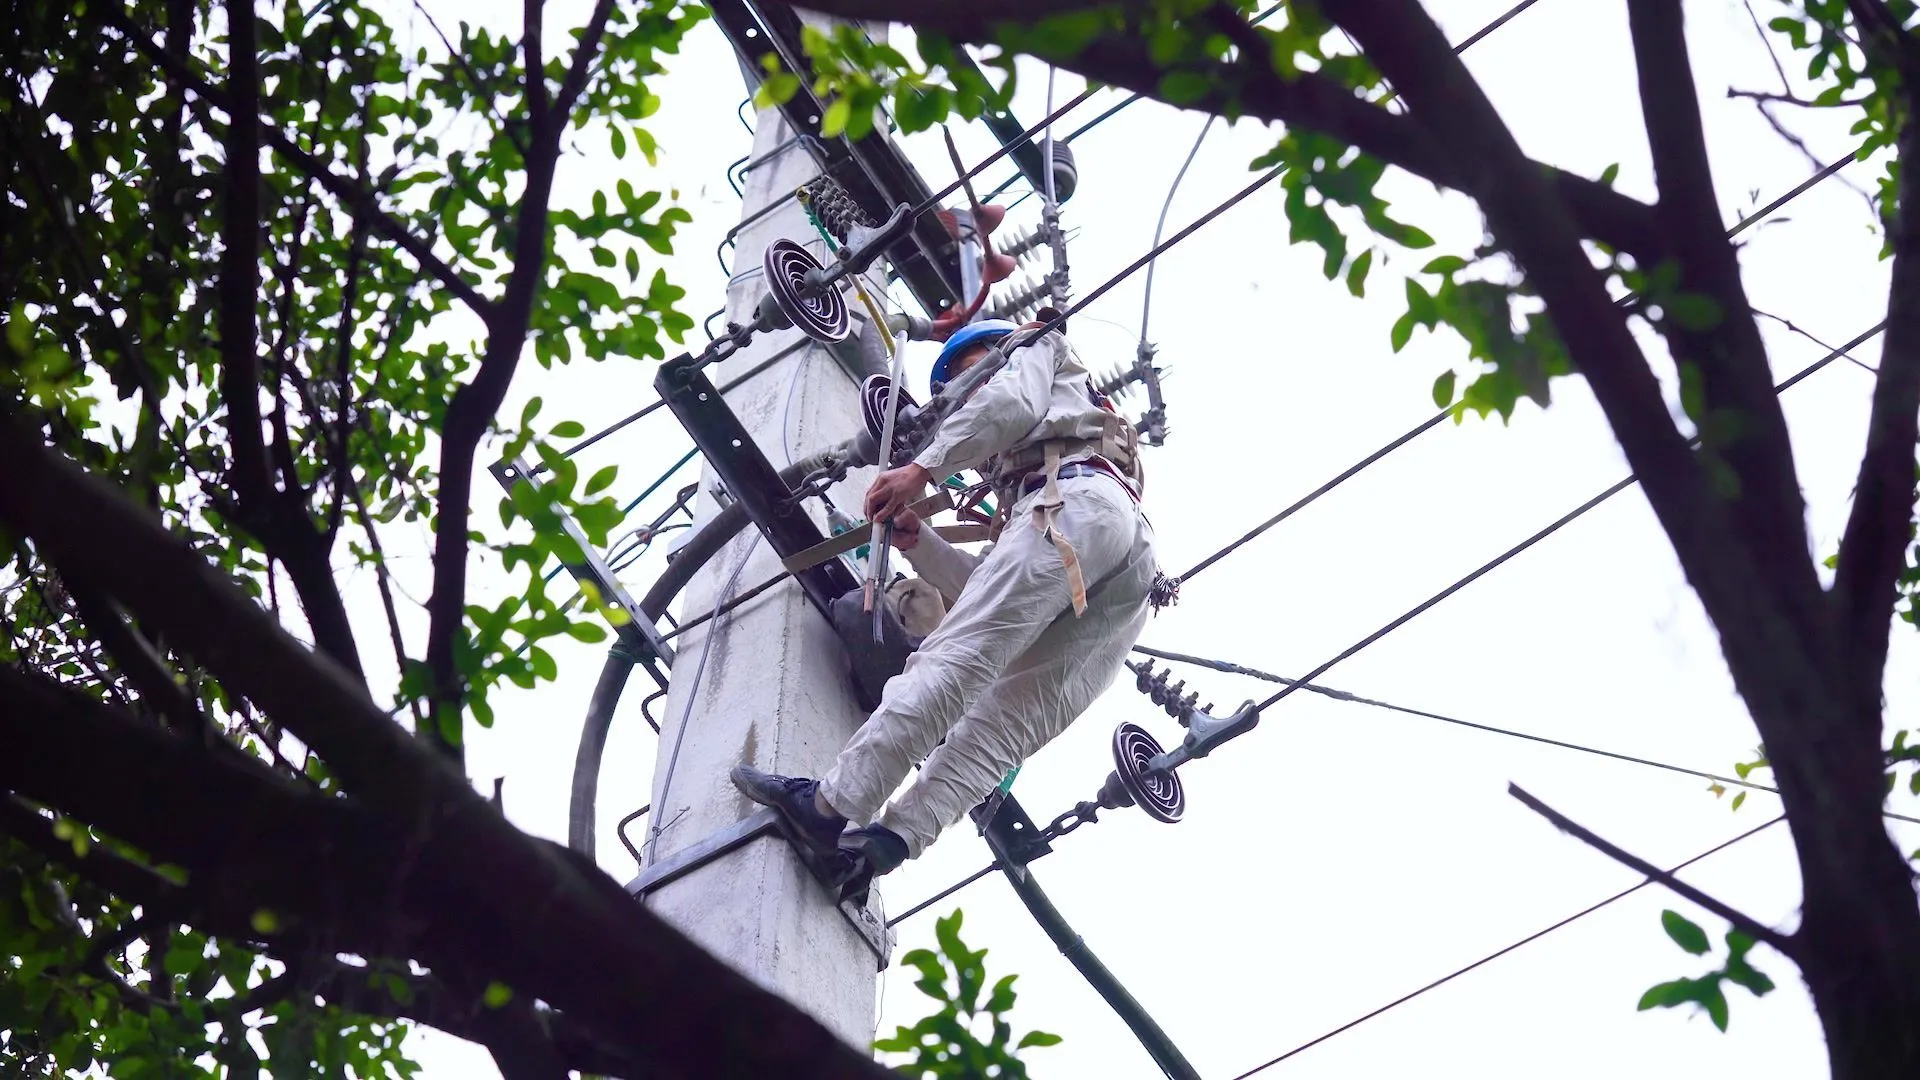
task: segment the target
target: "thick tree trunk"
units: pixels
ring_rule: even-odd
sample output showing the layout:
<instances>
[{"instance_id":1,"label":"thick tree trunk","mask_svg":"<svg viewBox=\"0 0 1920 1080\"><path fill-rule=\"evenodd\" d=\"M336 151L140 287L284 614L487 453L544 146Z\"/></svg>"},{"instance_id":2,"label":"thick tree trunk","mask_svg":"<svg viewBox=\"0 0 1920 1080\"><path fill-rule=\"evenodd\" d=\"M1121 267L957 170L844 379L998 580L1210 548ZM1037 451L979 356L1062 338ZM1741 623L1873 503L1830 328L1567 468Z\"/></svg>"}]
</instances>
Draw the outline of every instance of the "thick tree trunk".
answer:
<instances>
[{"instance_id":1,"label":"thick tree trunk","mask_svg":"<svg viewBox=\"0 0 1920 1080\"><path fill-rule=\"evenodd\" d=\"M1796 714L1753 706L1774 688L1742 686L1772 758L1788 814L1803 879L1802 923L1794 938L1794 953L1824 1028L1833 1080L1908 1080L1920 1076L1920 908L1909 863L1889 836L1883 816L1884 769L1879 714L1849 716L1837 693L1828 699L1828 707Z\"/></svg>"}]
</instances>

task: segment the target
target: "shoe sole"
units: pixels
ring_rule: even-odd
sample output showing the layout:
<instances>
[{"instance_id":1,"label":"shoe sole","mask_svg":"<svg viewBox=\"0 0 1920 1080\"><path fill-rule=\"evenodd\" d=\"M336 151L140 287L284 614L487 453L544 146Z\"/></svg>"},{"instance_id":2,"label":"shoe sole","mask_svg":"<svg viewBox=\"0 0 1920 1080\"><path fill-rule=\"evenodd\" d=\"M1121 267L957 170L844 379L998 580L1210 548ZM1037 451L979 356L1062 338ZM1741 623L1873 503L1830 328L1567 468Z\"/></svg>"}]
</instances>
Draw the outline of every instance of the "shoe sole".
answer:
<instances>
[{"instance_id":1,"label":"shoe sole","mask_svg":"<svg viewBox=\"0 0 1920 1080\"><path fill-rule=\"evenodd\" d=\"M738 791L754 803L773 809L785 824L790 835L805 838L811 847L824 852L833 850L838 845L838 838L831 844L817 841L809 831L806 824L796 819L780 801L764 797L754 788L752 779L742 777L737 770L730 773L730 779Z\"/></svg>"}]
</instances>

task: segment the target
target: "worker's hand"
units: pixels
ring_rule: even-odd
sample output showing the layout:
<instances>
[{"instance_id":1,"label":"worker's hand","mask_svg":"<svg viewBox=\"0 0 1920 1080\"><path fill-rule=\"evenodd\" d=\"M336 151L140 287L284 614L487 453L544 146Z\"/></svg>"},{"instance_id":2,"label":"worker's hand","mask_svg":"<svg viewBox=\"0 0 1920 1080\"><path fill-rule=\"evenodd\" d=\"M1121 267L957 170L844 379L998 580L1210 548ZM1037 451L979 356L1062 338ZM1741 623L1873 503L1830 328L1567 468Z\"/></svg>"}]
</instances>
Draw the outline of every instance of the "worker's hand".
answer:
<instances>
[{"instance_id":1,"label":"worker's hand","mask_svg":"<svg viewBox=\"0 0 1920 1080\"><path fill-rule=\"evenodd\" d=\"M891 536L892 545L900 551L909 551L915 548L920 541L922 530L922 522L918 515L910 511L903 511L893 517L891 521L893 528Z\"/></svg>"},{"instance_id":2,"label":"worker's hand","mask_svg":"<svg viewBox=\"0 0 1920 1080\"><path fill-rule=\"evenodd\" d=\"M897 516L921 493L932 478L925 468L915 463L910 463L882 473L874 480L866 495L865 510L870 521L881 521Z\"/></svg>"}]
</instances>

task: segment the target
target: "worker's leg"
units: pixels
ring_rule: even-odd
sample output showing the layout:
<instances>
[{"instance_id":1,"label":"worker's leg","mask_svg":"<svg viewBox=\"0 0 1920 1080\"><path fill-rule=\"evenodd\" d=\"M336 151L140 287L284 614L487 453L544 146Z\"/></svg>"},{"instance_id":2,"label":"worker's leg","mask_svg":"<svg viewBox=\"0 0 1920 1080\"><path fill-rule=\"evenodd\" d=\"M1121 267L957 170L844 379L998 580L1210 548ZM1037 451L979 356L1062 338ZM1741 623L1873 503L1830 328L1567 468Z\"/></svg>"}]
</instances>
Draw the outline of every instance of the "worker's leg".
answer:
<instances>
[{"instance_id":1,"label":"worker's leg","mask_svg":"<svg viewBox=\"0 0 1920 1080\"><path fill-rule=\"evenodd\" d=\"M845 746L819 788L834 810L856 823L869 822L914 766L926 756L988 685L994 682L1062 612L1071 612L1071 591L1060 554L1029 519L1017 517L1007 525L994 548L970 576L956 603L883 691L881 704ZM1099 537L1082 538L1063 521L1063 530L1085 564L1089 554L1081 546ZM1112 487L1106 478L1091 478ZM1112 540L1095 546L1113 547Z\"/></svg>"},{"instance_id":2,"label":"worker's leg","mask_svg":"<svg viewBox=\"0 0 1920 1080\"><path fill-rule=\"evenodd\" d=\"M1148 526L1137 518L1137 531L1119 559L1104 557L1105 575L1089 574L1088 609L1078 618L1070 610L1059 616L998 680L990 685L932 753L911 786L883 814L879 822L906 841L910 857L917 857L944 829L954 824L996 786L1007 772L1063 731L1109 686L1144 627L1149 611L1147 600L1156 570Z\"/></svg>"}]
</instances>

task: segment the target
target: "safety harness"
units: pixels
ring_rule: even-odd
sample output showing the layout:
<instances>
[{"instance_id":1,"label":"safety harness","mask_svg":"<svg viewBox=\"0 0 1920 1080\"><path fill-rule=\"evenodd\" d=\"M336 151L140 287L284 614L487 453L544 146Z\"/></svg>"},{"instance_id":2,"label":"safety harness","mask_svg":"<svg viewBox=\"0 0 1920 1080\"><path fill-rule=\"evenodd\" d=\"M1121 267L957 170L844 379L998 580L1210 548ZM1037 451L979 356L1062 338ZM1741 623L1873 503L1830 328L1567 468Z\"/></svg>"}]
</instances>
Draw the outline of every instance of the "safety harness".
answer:
<instances>
[{"instance_id":1,"label":"safety harness","mask_svg":"<svg viewBox=\"0 0 1920 1080\"><path fill-rule=\"evenodd\" d=\"M1135 427L1116 411L1109 397L1099 392L1088 378L1086 388L1090 402L1101 410L1103 433L1096 439L1049 439L997 457L984 468L997 503L987 539L995 541L1010 518L1010 507L1036 487L1042 492L1031 508L1033 524L1052 544L1063 560L1076 617L1083 615L1087 606L1086 587L1077 552L1057 526L1058 513L1065 503L1058 482L1062 478L1099 472L1112 476L1138 505L1144 489L1144 474ZM1089 452L1091 458L1062 467L1062 459Z\"/></svg>"}]
</instances>

